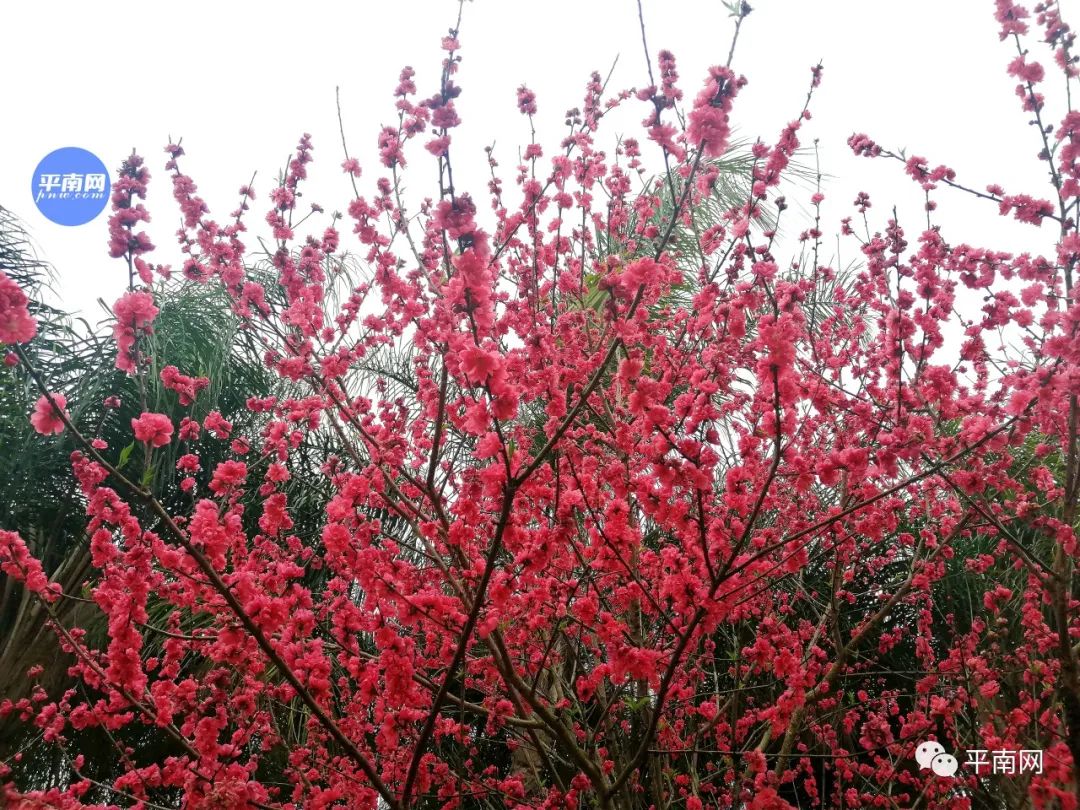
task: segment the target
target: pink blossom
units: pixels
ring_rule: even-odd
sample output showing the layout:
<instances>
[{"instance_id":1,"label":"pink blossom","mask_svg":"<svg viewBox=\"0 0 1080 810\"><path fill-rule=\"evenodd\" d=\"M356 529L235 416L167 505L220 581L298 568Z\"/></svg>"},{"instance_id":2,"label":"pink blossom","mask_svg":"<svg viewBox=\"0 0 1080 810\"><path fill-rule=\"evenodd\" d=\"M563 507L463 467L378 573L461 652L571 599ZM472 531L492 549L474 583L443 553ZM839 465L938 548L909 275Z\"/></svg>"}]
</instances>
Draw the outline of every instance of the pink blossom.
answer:
<instances>
[{"instance_id":1,"label":"pink blossom","mask_svg":"<svg viewBox=\"0 0 1080 810\"><path fill-rule=\"evenodd\" d=\"M143 204L135 202L136 198L145 199L149 174L141 156L132 153L122 163L119 175L112 185L111 205L113 212L109 219L110 255L115 258L126 256L132 258L153 250L153 245L145 231L135 232L134 227L138 222L149 222L150 216ZM170 162L175 164L175 156Z\"/></svg>"},{"instance_id":2,"label":"pink blossom","mask_svg":"<svg viewBox=\"0 0 1080 810\"><path fill-rule=\"evenodd\" d=\"M728 117L732 107L733 100L738 91L746 82L743 78L736 79L735 75L728 67L710 67L710 73L704 88L695 99L694 107L689 116L687 136L689 142L700 146L707 157L717 157L723 154L727 147L730 130Z\"/></svg>"},{"instance_id":3,"label":"pink blossom","mask_svg":"<svg viewBox=\"0 0 1080 810\"><path fill-rule=\"evenodd\" d=\"M425 144L426 150L436 157L444 157L449 153L450 137L445 135L433 139Z\"/></svg>"},{"instance_id":4,"label":"pink blossom","mask_svg":"<svg viewBox=\"0 0 1080 810\"><path fill-rule=\"evenodd\" d=\"M201 426L199 422L186 416L182 418L180 425L179 435L180 441L194 441L198 440L200 434Z\"/></svg>"},{"instance_id":5,"label":"pink blossom","mask_svg":"<svg viewBox=\"0 0 1080 810\"><path fill-rule=\"evenodd\" d=\"M536 97L534 92L529 89L523 84L517 90L517 104L519 112L525 115L535 115L537 112Z\"/></svg>"},{"instance_id":6,"label":"pink blossom","mask_svg":"<svg viewBox=\"0 0 1080 810\"><path fill-rule=\"evenodd\" d=\"M0 529L0 571L25 585L28 590L39 595L48 602L54 602L58 597L58 586L50 584L39 561L30 553L23 539L15 532Z\"/></svg>"},{"instance_id":7,"label":"pink blossom","mask_svg":"<svg viewBox=\"0 0 1080 810\"><path fill-rule=\"evenodd\" d=\"M215 494L220 494L240 486L247 477L247 467L245 463L233 460L229 460L219 463L214 471L209 487Z\"/></svg>"},{"instance_id":8,"label":"pink blossom","mask_svg":"<svg viewBox=\"0 0 1080 810\"><path fill-rule=\"evenodd\" d=\"M225 439L229 437L232 429L232 423L227 420L221 415L219 411L215 410L209 413L203 421L203 426L213 434L217 439Z\"/></svg>"},{"instance_id":9,"label":"pink blossom","mask_svg":"<svg viewBox=\"0 0 1080 810\"><path fill-rule=\"evenodd\" d=\"M661 94L669 103L683 99L683 93L677 86L678 76L675 57L671 51L663 49L658 52L658 65L661 78Z\"/></svg>"},{"instance_id":10,"label":"pink blossom","mask_svg":"<svg viewBox=\"0 0 1080 810\"><path fill-rule=\"evenodd\" d=\"M1022 6L1017 5L1010 0L995 0L995 18L1001 25L999 36L1003 40L1012 35L1027 33L1028 25L1022 21L1029 16L1029 12Z\"/></svg>"},{"instance_id":11,"label":"pink blossom","mask_svg":"<svg viewBox=\"0 0 1080 810\"><path fill-rule=\"evenodd\" d=\"M37 432L44 435L58 434L64 431L66 425L60 415L68 416L67 410L63 410L67 403L65 396L58 393L50 394L56 407L49 400L49 396L43 395L37 400L34 411L30 418L31 423Z\"/></svg>"},{"instance_id":12,"label":"pink blossom","mask_svg":"<svg viewBox=\"0 0 1080 810\"><path fill-rule=\"evenodd\" d=\"M683 149L675 140L677 133L675 127L669 124L658 124L651 126L648 130L649 138L655 142L667 151L671 153L676 160L681 160L685 153Z\"/></svg>"},{"instance_id":13,"label":"pink blossom","mask_svg":"<svg viewBox=\"0 0 1080 810\"><path fill-rule=\"evenodd\" d=\"M404 167L406 163L402 146L397 130L389 127L384 127L378 139L379 153L384 166L391 168L397 165Z\"/></svg>"},{"instance_id":14,"label":"pink blossom","mask_svg":"<svg viewBox=\"0 0 1080 810\"><path fill-rule=\"evenodd\" d=\"M125 292L115 303L113 309L117 321L113 328L118 347L116 368L132 373L135 369L135 359L134 346L139 335L150 332L152 323L159 311L155 304L151 293L140 291Z\"/></svg>"},{"instance_id":15,"label":"pink blossom","mask_svg":"<svg viewBox=\"0 0 1080 810\"><path fill-rule=\"evenodd\" d=\"M399 83L395 89L394 94L401 97L416 94L416 87L413 80L415 73L413 68L407 66L399 73Z\"/></svg>"},{"instance_id":16,"label":"pink blossom","mask_svg":"<svg viewBox=\"0 0 1080 810\"><path fill-rule=\"evenodd\" d=\"M159 376L165 387L176 392L179 397L180 405L191 405L200 391L209 386L210 380L205 377L194 378L180 373L177 367L172 365L167 365L162 370Z\"/></svg>"},{"instance_id":17,"label":"pink blossom","mask_svg":"<svg viewBox=\"0 0 1080 810\"><path fill-rule=\"evenodd\" d=\"M4 273L0 271L0 343L26 343L35 336L37 329L37 322L30 314L27 307L28 303L27 297L15 282Z\"/></svg>"},{"instance_id":18,"label":"pink blossom","mask_svg":"<svg viewBox=\"0 0 1080 810\"><path fill-rule=\"evenodd\" d=\"M1008 73L1026 83L1033 84L1041 82L1045 76L1045 71L1041 64L1037 62L1026 63L1024 56L1018 56L1008 65Z\"/></svg>"},{"instance_id":19,"label":"pink blossom","mask_svg":"<svg viewBox=\"0 0 1080 810\"><path fill-rule=\"evenodd\" d=\"M464 351L461 360L461 367L465 375L470 381L481 384L487 381L500 365L500 361L498 355L475 346L471 346Z\"/></svg>"},{"instance_id":20,"label":"pink blossom","mask_svg":"<svg viewBox=\"0 0 1080 810\"><path fill-rule=\"evenodd\" d=\"M1035 225L1040 225L1043 219L1054 214L1054 205L1048 200L1036 199L1024 194L1003 196L999 204L999 214L1005 215L1012 211L1015 219L1022 222Z\"/></svg>"},{"instance_id":21,"label":"pink blossom","mask_svg":"<svg viewBox=\"0 0 1080 810\"><path fill-rule=\"evenodd\" d=\"M877 157L881 152L881 147L877 144L865 134L859 133L849 136L847 143L856 155L868 157Z\"/></svg>"},{"instance_id":22,"label":"pink blossom","mask_svg":"<svg viewBox=\"0 0 1080 810\"><path fill-rule=\"evenodd\" d=\"M199 457L194 454L189 453L181 456L176 463L176 469L186 472L196 472L201 469Z\"/></svg>"},{"instance_id":23,"label":"pink blossom","mask_svg":"<svg viewBox=\"0 0 1080 810\"><path fill-rule=\"evenodd\" d=\"M446 230L450 239L458 239L467 234L471 234L476 228L475 218L476 207L470 195L466 194L460 194L453 201L447 200L441 201L436 208L434 222L437 227Z\"/></svg>"},{"instance_id":24,"label":"pink blossom","mask_svg":"<svg viewBox=\"0 0 1080 810\"><path fill-rule=\"evenodd\" d=\"M160 447L169 443L173 430L173 425L169 417L162 413L143 412L140 416L131 420L136 439L152 447Z\"/></svg>"},{"instance_id":25,"label":"pink blossom","mask_svg":"<svg viewBox=\"0 0 1080 810\"><path fill-rule=\"evenodd\" d=\"M726 113L721 109L706 105L693 109L690 115L690 122L688 130L688 138L690 142L699 144L707 157L717 157L723 154L726 148L730 130Z\"/></svg>"}]
</instances>

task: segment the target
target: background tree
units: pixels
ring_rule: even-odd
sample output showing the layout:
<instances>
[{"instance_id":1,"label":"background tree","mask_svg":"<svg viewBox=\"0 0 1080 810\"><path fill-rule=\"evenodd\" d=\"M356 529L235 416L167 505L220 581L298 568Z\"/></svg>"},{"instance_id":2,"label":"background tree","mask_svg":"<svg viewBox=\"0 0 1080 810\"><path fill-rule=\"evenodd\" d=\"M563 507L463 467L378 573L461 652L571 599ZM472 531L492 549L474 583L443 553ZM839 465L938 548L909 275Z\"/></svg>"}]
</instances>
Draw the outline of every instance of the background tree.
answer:
<instances>
[{"instance_id":1,"label":"background tree","mask_svg":"<svg viewBox=\"0 0 1080 810\"><path fill-rule=\"evenodd\" d=\"M0 392L0 505L3 524L20 532L52 581L61 583L67 596L54 611L67 628L81 627L95 644L103 643L107 636L106 617L87 597L94 581L82 496L70 473L70 454L77 446L66 434L53 439L38 434L26 418L39 394L27 375L6 374ZM187 498L174 471L181 446L157 454L153 470L145 467L131 440L131 419L143 411L137 381L115 369L116 345L87 324L45 304L33 305L39 333L25 351L72 406L72 418L106 442L117 463L172 508L183 508ZM230 423L237 437L256 434L260 420L245 407L246 398L286 392L289 388L266 370L252 342L238 332L229 314L228 300L219 290L178 279L159 288L156 330L147 345L153 354L207 378L190 415L203 420L212 410ZM76 682L66 672L73 659L62 653L41 605L12 577L0 573L0 638L0 700L56 700ZM12 712L0 719L0 758L11 763L19 752L18 771L30 786L43 787L66 782L67 762L52 746L40 744L41 732ZM38 292L49 282L49 266L37 259L22 226L10 211L0 208L0 269L29 291ZM323 504L318 487L302 479L294 498L294 513L310 538ZM190 411L180 406L180 395L163 384L160 371L146 375L148 404L178 419ZM91 728L71 741L71 756L109 749L110 740ZM147 759L170 746L152 729L131 741ZM227 444L211 440L195 443L206 464L230 455ZM119 764L110 757L94 762L95 779L120 775ZM144 655L160 654L163 637L151 634ZM147 626L169 611L154 603ZM190 616L180 624L186 633L198 627L198 619ZM193 473L192 480L206 482L205 470Z\"/></svg>"}]
</instances>

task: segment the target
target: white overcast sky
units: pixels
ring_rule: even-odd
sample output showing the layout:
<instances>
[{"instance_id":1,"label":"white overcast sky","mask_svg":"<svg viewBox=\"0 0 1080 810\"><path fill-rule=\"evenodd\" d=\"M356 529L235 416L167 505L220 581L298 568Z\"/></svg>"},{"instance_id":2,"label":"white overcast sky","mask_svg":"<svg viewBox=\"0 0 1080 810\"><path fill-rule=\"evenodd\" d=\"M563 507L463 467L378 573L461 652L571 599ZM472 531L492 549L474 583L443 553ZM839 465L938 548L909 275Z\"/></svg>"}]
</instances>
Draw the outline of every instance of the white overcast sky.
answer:
<instances>
[{"instance_id":1,"label":"white overcast sky","mask_svg":"<svg viewBox=\"0 0 1080 810\"><path fill-rule=\"evenodd\" d=\"M4 118L0 123L0 204L15 211L29 228L42 256L56 266L61 303L97 319L97 297L112 301L127 282L125 268L107 255L107 212L79 228L53 225L35 209L29 188L37 161L55 148L78 145L97 154L112 171L134 146L151 167L152 261L180 265L172 234L179 219L163 167L166 140L181 137L188 154L183 165L216 215L223 218L236 206L236 190L257 171L258 199L248 226L258 233L270 186L301 133L311 132L316 152L304 201L318 201L328 210L345 209L351 193L339 167L342 159L334 97L340 85L348 144L364 164L363 193L383 172L374 155L379 126L394 119L392 91L402 65L413 65L421 98L437 90L441 38L456 19L457 0L289 4L187 0L183 3L21 2L6 10L4 47L0 52ZM1048 195L1044 166L1036 160L1037 135L1027 124L1004 67L1014 54L1011 43L998 42L992 0L756 0L737 48L734 67L749 78L732 115L740 136L772 139L802 105L811 65L822 59L826 70L802 141L819 138L827 201L826 239L836 231L857 190L870 192L881 220L894 202L913 237L922 224L921 195L898 163L853 158L845 142L853 131L865 131L885 147L901 147L957 169L959 180L978 188L997 181L1009 191ZM538 94L540 139L549 156L563 132L563 112L580 103L590 70L605 74L618 56L610 88L645 86L647 81L635 0L475 0L464 5L459 110L464 124L454 134L455 185L485 200L486 161L481 147L493 141L510 190L518 146L528 141L527 123L515 110L515 88L524 81ZM650 51L673 50L688 102L695 96L709 65L724 62L732 26L719 0L643 0ZM997 217L992 205L941 191L937 219L946 225L946 238L1002 249L1049 249L1053 235ZM648 105L633 99L617 129L602 131L600 145L610 148L618 131L636 137ZM434 161L419 145L412 151L410 189L434 188ZM1063 0L1064 19L1080 27L1080 0Z\"/></svg>"}]
</instances>

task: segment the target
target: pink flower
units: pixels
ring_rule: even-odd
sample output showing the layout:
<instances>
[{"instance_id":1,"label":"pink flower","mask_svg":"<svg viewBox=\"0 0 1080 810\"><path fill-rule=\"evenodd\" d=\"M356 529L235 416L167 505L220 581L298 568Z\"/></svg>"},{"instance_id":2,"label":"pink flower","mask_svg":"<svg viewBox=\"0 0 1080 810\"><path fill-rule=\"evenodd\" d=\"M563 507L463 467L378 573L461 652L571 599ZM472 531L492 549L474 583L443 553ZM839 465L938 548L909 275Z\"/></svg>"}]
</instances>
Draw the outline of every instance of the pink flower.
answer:
<instances>
[{"instance_id":1,"label":"pink flower","mask_svg":"<svg viewBox=\"0 0 1080 810\"><path fill-rule=\"evenodd\" d=\"M1037 62L1027 63L1022 55L1015 58L1008 66L1008 74L1023 81L1032 84L1041 82L1045 76L1044 68Z\"/></svg>"},{"instance_id":2,"label":"pink flower","mask_svg":"<svg viewBox=\"0 0 1080 810\"><path fill-rule=\"evenodd\" d=\"M627 265L622 274L628 285L635 290L640 285L659 277L664 269L650 257L646 257L634 261Z\"/></svg>"},{"instance_id":3,"label":"pink flower","mask_svg":"<svg viewBox=\"0 0 1080 810\"><path fill-rule=\"evenodd\" d=\"M1054 212L1053 204L1049 200L1036 199L1024 194L1004 196L999 203L999 213L1004 216L1013 211L1014 218L1021 222L1036 225L1040 225L1044 217L1052 216Z\"/></svg>"},{"instance_id":4,"label":"pink flower","mask_svg":"<svg viewBox=\"0 0 1080 810\"><path fill-rule=\"evenodd\" d=\"M47 602L56 601L59 586L50 584L39 561L31 554L22 538L15 532L0 529L0 571L16 581L24 583L27 589L39 595Z\"/></svg>"},{"instance_id":5,"label":"pink flower","mask_svg":"<svg viewBox=\"0 0 1080 810\"><path fill-rule=\"evenodd\" d=\"M445 135L434 139L425 144L425 148L434 156L438 157L447 156L450 143L450 137Z\"/></svg>"},{"instance_id":6,"label":"pink flower","mask_svg":"<svg viewBox=\"0 0 1080 810\"><path fill-rule=\"evenodd\" d=\"M471 198L466 192L457 196L453 201L445 200L441 201L436 208L433 220L436 227L447 231L449 238L458 239L467 234L471 234L476 228L475 218L476 207Z\"/></svg>"},{"instance_id":7,"label":"pink flower","mask_svg":"<svg viewBox=\"0 0 1080 810\"><path fill-rule=\"evenodd\" d=\"M856 155L868 157L877 157L881 152L881 147L877 144L865 134L861 133L857 133L850 136L847 142L850 147Z\"/></svg>"},{"instance_id":8,"label":"pink flower","mask_svg":"<svg viewBox=\"0 0 1080 810\"><path fill-rule=\"evenodd\" d=\"M15 282L0 271L0 343L25 343L32 339L36 333L37 327L36 321L30 314L27 308L27 297Z\"/></svg>"},{"instance_id":9,"label":"pink flower","mask_svg":"<svg viewBox=\"0 0 1080 810\"><path fill-rule=\"evenodd\" d=\"M726 150L730 133L729 116L734 98L738 91L745 83L745 78L737 78L730 69L723 67L712 67L704 88L695 99L695 105L689 117L687 136L689 142L700 145L705 155L709 157L719 157Z\"/></svg>"},{"instance_id":10,"label":"pink flower","mask_svg":"<svg viewBox=\"0 0 1080 810\"><path fill-rule=\"evenodd\" d=\"M201 428L200 423L187 417L183 417L180 427L179 437L181 441L196 441L199 437Z\"/></svg>"},{"instance_id":11,"label":"pink flower","mask_svg":"<svg viewBox=\"0 0 1080 810\"><path fill-rule=\"evenodd\" d=\"M151 294L147 292L127 292L114 303L114 312L118 321L126 326L134 328L146 327L150 325L160 310L154 305L154 300Z\"/></svg>"},{"instance_id":12,"label":"pink flower","mask_svg":"<svg viewBox=\"0 0 1080 810\"><path fill-rule=\"evenodd\" d=\"M675 138L677 133L675 127L669 124L657 124L649 127L648 134L650 139L672 154L676 160L681 160L684 156L684 150L676 143Z\"/></svg>"},{"instance_id":13,"label":"pink flower","mask_svg":"<svg viewBox=\"0 0 1080 810\"><path fill-rule=\"evenodd\" d=\"M119 176L113 184L111 198L113 214L109 217L110 255L115 258L127 255L131 259L153 249L153 245L144 231L134 232L135 225L140 222L149 222L150 215L141 203L135 204L135 198L145 199L149 174L140 156L133 154L122 162Z\"/></svg>"},{"instance_id":14,"label":"pink flower","mask_svg":"<svg viewBox=\"0 0 1080 810\"><path fill-rule=\"evenodd\" d=\"M676 61L674 56L669 50L661 50L658 55L658 63L661 75L662 95L669 103L682 99L684 93L675 86L679 77L676 67Z\"/></svg>"},{"instance_id":15,"label":"pink flower","mask_svg":"<svg viewBox=\"0 0 1080 810\"><path fill-rule=\"evenodd\" d=\"M118 322L114 325L114 335L118 345L117 368L132 373L135 369L134 348L138 331L150 332L153 321L159 311L151 294L146 292L128 292L114 303L114 312Z\"/></svg>"},{"instance_id":16,"label":"pink flower","mask_svg":"<svg viewBox=\"0 0 1080 810\"><path fill-rule=\"evenodd\" d=\"M247 467L245 463L232 460L228 460L217 464L209 488L216 494L220 494L226 491L237 487L243 483L247 476Z\"/></svg>"},{"instance_id":17,"label":"pink flower","mask_svg":"<svg viewBox=\"0 0 1080 810\"><path fill-rule=\"evenodd\" d=\"M727 113L719 108L704 105L691 111L688 132L688 136L691 143L700 144L705 155L711 157L721 156L726 148L730 130Z\"/></svg>"},{"instance_id":18,"label":"pink flower","mask_svg":"<svg viewBox=\"0 0 1080 810\"><path fill-rule=\"evenodd\" d=\"M434 109L431 120L433 126L444 130L460 125L461 120L457 114L456 109L452 101L448 102Z\"/></svg>"},{"instance_id":19,"label":"pink flower","mask_svg":"<svg viewBox=\"0 0 1080 810\"><path fill-rule=\"evenodd\" d=\"M169 443L173 430L173 425L168 416L158 413L144 412L138 417L131 420L136 439L143 442L152 447L160 447Z\"/></svg>"},{"instance_id":20,"label":"pink flower","mask_svg":"<svg viewBox=\"0 0 1080 810\"><path fill-rule=\"evenodd\" d=\"M1023 7L1017 5L1010 0L995 0L996 10L994 17L1002 26L999 35L1001 41L1014 34L1025 34L1029 27L1022 21L1029 16L1029 12Z\"/></svg>"},{"instance_id":21,"label":"pink flower","mask_svg":"<svg viewBox=\"0 0 1080 810\"><path fill-rule=\"evenodd\" d=\"M406 166L401 144L397 131L389 127L384 127L379 135L378 142L381 160L384 166L391 168L396 165Z\"/></svg>"},{"instance_id":22,"label":"pink flower","mask_svg":"<svg viewBox=\"0 0 1080 810\"><path fill-rule=\"evenodd\" d=\"M402 96L402 97L416 93L416 88L413 79L415 72L413 68L407 66L402 69L399 78L399 83L394 92L396 96Z\"/></svg>"},{"instance_id":23,"label":"pink flower","mask_svg":"<svg viewBox=\"0 0 1080 810\"><path fill-rule=\"evenodd\" d=\"M535 115L537 112L536 97L534 92L529 89L523 84L517 90L517 104L520 113L527 115Z\"/></svg>"},{"instance_id":24,"label":"pink flower","mask_svg":"<svg viewBox=\"0 0 1080 810\"><path fill-rule=\"evenodd\" d=\"M62 433L66 426L59 413L49 400L49 395L42 395L36 402L34 413L30 417L31 424L38 433L45 435ZM50 395L57 408L64 409L67 401L63 394L55 393ZM66 409L62 413L67 416Z\"/></svg>"},{"instance_id":25,"label":"pink flower","mask_svg":"<svg viewBox=\"0 0 1080 810\"><path fill-rule=\"evenodd\" d=\"M478 347L472 346L464 351L461 358L461 368L467 378L474 383L485 383L501 364L500 358L496 353L486 351Z\"/></svg>"},{"instance_id":26,"label":"pink flower","mask_svg":"<svg viewBox=\"0 0 1080 810\"><path fill-rule=\"evenodd\" d=\"M225 419L217 410L210 412L203 421L203 426L213 434L217 439L225 439L229 437L232 429L232 423Z\"/></svg>"},{"instance_id":27,"label":"pink flower","mask_svg":"<svg viewBox=\"0 0 1080 810\"><path fill-rule=\"evenodd\" d=\"M164 367L160 373L160 378L165 387L178 393L180 405L188 405L192 404L200 391L209 386L210 380L205 377L194 378L180 373L176 366L169 365Z\"/></svg>"},{"instance_id":28,"label":"pink flower","mask_svg":"<svg viewBox=\"0 0 1080 810\"><path fill-rule=\"evenodd\" d=\"M194 454L189 453L180 457L175 465L178 470L189 472L198 472L201 468L200 462L198 456Z\"/></svg>"}]
</instances>

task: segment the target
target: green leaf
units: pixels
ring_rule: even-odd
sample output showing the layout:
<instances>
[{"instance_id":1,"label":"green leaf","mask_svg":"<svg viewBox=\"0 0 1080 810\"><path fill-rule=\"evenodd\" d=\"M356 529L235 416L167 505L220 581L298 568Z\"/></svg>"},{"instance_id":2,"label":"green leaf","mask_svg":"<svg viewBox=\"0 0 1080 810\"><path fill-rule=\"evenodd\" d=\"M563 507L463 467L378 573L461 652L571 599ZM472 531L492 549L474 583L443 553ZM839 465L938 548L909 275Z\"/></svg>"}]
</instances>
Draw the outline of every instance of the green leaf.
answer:
<instances>
[{"instance_id":1,"label":"green leaf","mask_svg":"<svg viewBox=\"0 0 1080 810\"><path fill-rule=\"evenodd\" d=\"M121 450L116 468L118 470L123 469L128 463L135 446L135 442L133 441Z\"/></svg>"},{"instance_id":2,"label":"green leaf","mask_svg":"<svg viewBox=\"0 0 1080 810\"><path fill-rule=\"evenodd\" d=\"M155 470L154 466L150 466L145 471L141 479L140 484L143 488L147 488L154 478Z\"/></svg>"}]
</instances>

